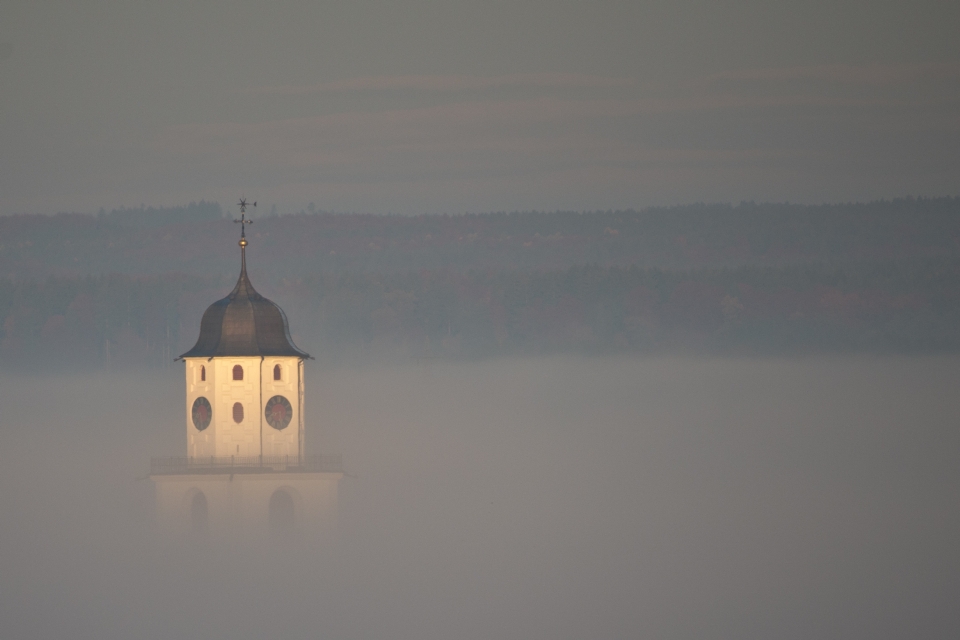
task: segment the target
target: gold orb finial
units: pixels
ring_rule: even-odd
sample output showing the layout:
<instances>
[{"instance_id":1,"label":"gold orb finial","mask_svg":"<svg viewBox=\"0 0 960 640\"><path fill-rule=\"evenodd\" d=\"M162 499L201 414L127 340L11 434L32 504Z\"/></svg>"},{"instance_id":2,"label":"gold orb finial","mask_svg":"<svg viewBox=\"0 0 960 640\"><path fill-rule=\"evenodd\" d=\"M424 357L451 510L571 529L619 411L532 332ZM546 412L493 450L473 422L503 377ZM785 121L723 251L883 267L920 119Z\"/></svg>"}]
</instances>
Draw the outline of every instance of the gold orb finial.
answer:
<instances>
[{"instance_id":1,"label":"gold orb finial","mask_svg":"<svg viewBox=\"0 0 960 640\"><path fill-rule=\"evenodd\" d=\"M245 248L248 244L248 242L245 237L241 237L241 238L238 244L241 248Z\"/></svg>"}]
</instances>

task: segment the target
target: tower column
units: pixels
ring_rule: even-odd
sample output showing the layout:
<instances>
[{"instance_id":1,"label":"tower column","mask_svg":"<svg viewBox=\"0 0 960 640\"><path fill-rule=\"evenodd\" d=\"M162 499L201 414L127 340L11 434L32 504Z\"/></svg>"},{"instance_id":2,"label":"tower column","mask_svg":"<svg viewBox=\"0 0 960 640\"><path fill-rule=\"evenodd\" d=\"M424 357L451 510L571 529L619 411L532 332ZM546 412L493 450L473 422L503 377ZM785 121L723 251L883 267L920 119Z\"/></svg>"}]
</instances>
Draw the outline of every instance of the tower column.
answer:
<instances>
[{"instance_id":1,"label":"tower column","mask_svg":"<svg viewBox=\"0 0 960 640\"><path fill-rule=\"evenodd\" d=\"M202 316L197 344L178 358L185 361L187 456L152 459L151 474L156 490L160 520L170 527L195 534L208 532L218 536L301 526L312 528L335 520L338 484L343 474L339 456L305 454L304 363L310 356L293 345L284 311L254 290L247 273L245 227L252 222L241 216L241 270L236 286L226 297L211 304ZM241 213L247 203L241 199Z\"/></svg>"}]
</instances>

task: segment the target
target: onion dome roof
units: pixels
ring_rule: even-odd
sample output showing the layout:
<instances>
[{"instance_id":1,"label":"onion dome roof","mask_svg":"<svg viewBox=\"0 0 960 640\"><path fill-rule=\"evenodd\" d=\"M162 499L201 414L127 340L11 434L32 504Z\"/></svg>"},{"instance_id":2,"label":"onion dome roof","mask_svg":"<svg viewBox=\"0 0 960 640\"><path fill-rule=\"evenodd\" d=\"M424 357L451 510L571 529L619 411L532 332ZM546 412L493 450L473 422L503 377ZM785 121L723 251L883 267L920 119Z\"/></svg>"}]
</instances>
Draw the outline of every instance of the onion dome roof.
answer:
<instances>
[{"instance_id":1,"label":"onion dome roof","mask_svg":"<svg viewBox=\"0 0 960 640\"><path fill-rule=\"evenodd\" d=\"M295 346L290 336L287 318L279 306L256 292L247 275L245 261L246 239L241 238L241 271L237 284L228 296L211 304L202 316L199 338L195 346L177 358L233 356L293 356L303 358L311 357Z\"/></svg>"}]
</instances>

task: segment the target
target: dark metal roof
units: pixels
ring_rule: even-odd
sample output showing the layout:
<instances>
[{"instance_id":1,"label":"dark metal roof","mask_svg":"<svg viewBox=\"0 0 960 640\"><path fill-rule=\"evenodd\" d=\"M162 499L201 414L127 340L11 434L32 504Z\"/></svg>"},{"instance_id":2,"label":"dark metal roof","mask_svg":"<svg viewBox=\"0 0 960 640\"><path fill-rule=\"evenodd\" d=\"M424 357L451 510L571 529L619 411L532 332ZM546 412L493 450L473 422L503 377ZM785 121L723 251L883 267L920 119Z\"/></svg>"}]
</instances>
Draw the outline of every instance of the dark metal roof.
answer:
<instances>
[{"instance_id":1,"label":"dark metal roof","mask_svg":"<svg viewBox=\"0 0 960 640\"><path fill-rule=\"evenodd\" d=\"M311 356L295 347L290 335L287 318L281 308L255 291L247 276L245 262L245 247L244 242L241 246L241 272L236 286L228 296L213 303L203 314L198 341L193 348L177 358L227 356L292 356L306 358Z\"/></svg>"}]
</instances>

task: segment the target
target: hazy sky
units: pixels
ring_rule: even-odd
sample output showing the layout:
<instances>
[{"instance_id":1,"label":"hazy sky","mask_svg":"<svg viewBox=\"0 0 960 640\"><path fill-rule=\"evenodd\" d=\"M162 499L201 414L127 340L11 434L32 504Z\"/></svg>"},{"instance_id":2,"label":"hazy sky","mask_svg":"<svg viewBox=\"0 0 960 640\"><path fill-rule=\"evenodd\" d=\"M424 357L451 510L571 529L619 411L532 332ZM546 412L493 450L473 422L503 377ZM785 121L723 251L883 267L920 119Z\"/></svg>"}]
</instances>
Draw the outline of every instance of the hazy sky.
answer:
<instances>
[{"instance_id":1,"label":"hazy sky","mask_svg":"<svg viewBox=\"0 0 960 640\"><path fill-rule=\"evenodd\" d=\"M885 2L543 1L179 2L5 2L0 5L0 214L186 203L201 198L232 202L242 193L285 211L308 205L336 211L414 212L613 208L700 201L764 200L814 202L898 196L957 194L960 161L960 4L933 0Z\"/></svg>"}]
</instances>

